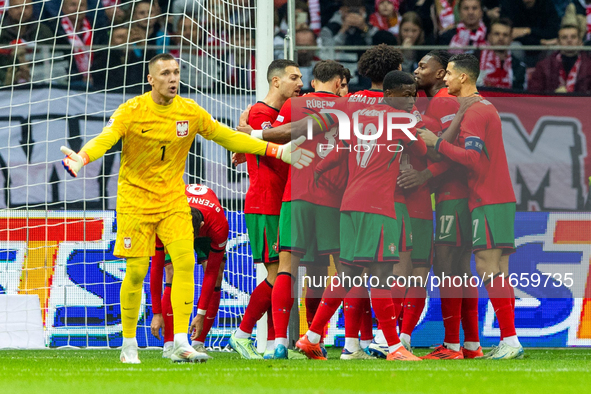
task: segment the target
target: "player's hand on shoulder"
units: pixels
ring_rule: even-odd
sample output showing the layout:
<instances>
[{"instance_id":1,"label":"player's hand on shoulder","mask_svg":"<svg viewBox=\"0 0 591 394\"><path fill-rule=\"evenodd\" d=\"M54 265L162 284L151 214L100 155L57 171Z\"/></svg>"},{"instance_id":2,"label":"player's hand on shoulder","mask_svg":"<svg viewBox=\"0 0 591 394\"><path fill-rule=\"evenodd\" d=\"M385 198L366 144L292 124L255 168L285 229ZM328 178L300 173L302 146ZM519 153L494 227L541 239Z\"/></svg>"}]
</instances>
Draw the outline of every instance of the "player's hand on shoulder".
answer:
<instances>
[{"instance_id":1,"label":"player's hand on shoulder","mask_svg":"<svg viewBox=\"0 0 591 394\"><path fill-rule=\"evenodd\" d=\"M248 125L248 120L251 108L252 108L252 105L248 105L247 109L241 113L239 120L239 126L243 127Z\"/></svg>"},{"instance_id":2,"label":"player's hand on shoulder","mask_svg":"<svg viewBox=\"0 0 591 394\"><path fill-rule=\"evenodd\" d=\"M232 163L234 166L238 166L238 165L246 162L246 157L244 153L233 153L232 158Z\"/></svg>"},{"instance_id":3,"label":"player's hand on shoulder","mask_svg":"<svg viewBox=\"0 0 591 394\"><path fill-rule=\"evenodd\" d=\"M253 129L250 125L240 126L240 125L236 127L236 129L237 131L242 132L246 134L250 135L253 130Z\"/></svg>"},{"instance_id":4,"label":"player's hand on shoulder","mask_svg":"<svg viewBox=\"0 0 591 394\"><path fill-rule=\"evenodd\" d=\"M471 97L465 97L459 98L460 106L459 111L458 109L458 114L465 114L468 108L474 104L483 100L483 96L475 96Z\"/></svg>"}]
</instances>

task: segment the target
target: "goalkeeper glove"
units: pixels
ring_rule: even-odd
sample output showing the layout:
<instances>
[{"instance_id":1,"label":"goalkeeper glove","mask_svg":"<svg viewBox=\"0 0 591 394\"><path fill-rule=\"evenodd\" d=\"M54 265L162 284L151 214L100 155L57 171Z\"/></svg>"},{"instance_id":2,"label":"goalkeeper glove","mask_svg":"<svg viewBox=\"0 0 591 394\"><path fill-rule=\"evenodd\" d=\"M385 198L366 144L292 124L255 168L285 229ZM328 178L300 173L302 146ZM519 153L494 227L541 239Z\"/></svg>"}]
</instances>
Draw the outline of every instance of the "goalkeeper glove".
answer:
<instances>
[{"instance_id":1,"label":"goalkeeper glove","mask_svg":"<svg viewBox=\"0 0 591 394\"><path fill-rule=\"evenodd\" d=\"M81 168L89 162L88 156L84 151L79 154L75 153L74 151L64 146L60 147L61 152L66 155L66 158L62 160L62 164L71 176L76 177Z\"/></svg>"},{"instance_id":2,"label":"goalkeeper glove","mask_svg":"<svg viewBox=\"0 0 591 394\"><path fill-rule=\"evenodd\" d=\"M301 169L310 165L315 156L313 152L302 148L297 148L306 140L305 136L300 136L299 138L282 145L278 145L271 143L268 144L266 155L268 156L272 156L294 166L297 169Z\"/></svg>"}]
</instances>

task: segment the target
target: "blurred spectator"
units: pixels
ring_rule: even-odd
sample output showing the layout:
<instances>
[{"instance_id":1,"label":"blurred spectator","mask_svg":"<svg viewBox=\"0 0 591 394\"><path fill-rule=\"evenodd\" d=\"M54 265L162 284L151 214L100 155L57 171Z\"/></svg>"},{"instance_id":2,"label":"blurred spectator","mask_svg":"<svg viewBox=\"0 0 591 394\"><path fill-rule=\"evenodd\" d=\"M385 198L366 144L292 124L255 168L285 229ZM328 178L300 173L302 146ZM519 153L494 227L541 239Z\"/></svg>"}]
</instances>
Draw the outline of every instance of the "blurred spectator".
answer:
<instances>
[{"instance_id":1,"label":"blurred spectator","mask_svg":"<svg viewBox=\"0 0 591 394\"><path fill-rule=\"evenodd\" d=\"M35 54L35 45L53 44L53 33L45 24L38 22L37 18L33 18L33 11L32 0L11 0L10 7L6 9L6 15L4 15L0 29L0 47L4 47L0 52L0 85L7 85L31 82L42 78L41 69L43 63L36 63L34 68L32 62L34 58L38 62L42 57ZM32 70L38 75L35 79L31 74Z\"/></svg>"},{"instance_id":2,"label":"blurred spectator","mask_svg":"<svg viewBox=\"0 0 591 394\"><path fill-rule=\"evenodd\" d=\"M145 40L145 44L150 45L155 45L161 48L155 52L162 53L167 51L166 47L170 46L170 36L166 33L164 24L160 24L158 20L161 16L161 9L157 1L151 1L143 0L138 2L133 3L132 7L131 28L131 36L134 40L141 41Z\"/></svg>"},{"instance_id":3,"label":"blurred spectator","mask_svg":"<svg viewBox=\"0 0 591 394\"><path fill-rule=\"evenodd\" d=\"M255 89L255 75L254 38L249 29L242 29L234 33L233 38L233 45L231 45L226 58L227 67L226 72L225 81L231 88L251 90Z\"/></svg>"},{"instance_id":4,"label":"blurred spectator","mask_svg":"<svg viewBox=\"0 0 591 394\"><path fill-rule=\"evenodd\" d=\"M125 22L126 14L120 5L121 1L119 0L100 0L104 12L107 19L107 26L117 26Z\"/></svg>"},{"instance_id":5,"label":"blurred spectator","mask_svg":"<svg viewBox=\"0 0 591 394\"><path fill-rule=\"evenodd\" d=\"M26 54L28 50L21 46L15 46L10 52L10 58L12 65L5 67L0 65L0 86L3 85L7 86L24 84L32 81L30 64L27 60Z\"/></svg>"},{"instance_id":6,"label":"blurred spectator","mask_svg":"<svg viewBox=\"0 0 591 394\"><path fill-rule=\"evenodd\" d=\"M385 35L389 36L390 41L395 41L394 35L386 31L380 31L366 22L367 14L366 9L362 0L344 0L338 12L334 14L327 25L322 28L320 36L321 45L324 49L320 57L323 59L334 59L350 70L352 74L351 85L358 85L360 81L357 74L357 61L364 50L346 51L340 51L334 52L333 46L362 46L375 45L374 37L378 31L381 42L388 40Z\"/></svg>"},{"instance_id":7,"label":"blurred spectator","mask_svg":"<svg viewBox=\"0 0 591 394\"><path fill-rule=\"evenodd\" d=\"M105 30L93 30L93 25L91 20L87 16L87 0L64 0L62 4L56 43L60 45L68 45L72 47L69 69L70 80L75 81L88 80L89 73L92 63L91 45L95 44L103 44L107 42Z\"/></svg>"},{"instance_id":8,"label":"blurred spectator","mask_svg":"<svg viewBox=\"0 0 591 394\"><path fill-rule=\"evenodd\" d=\"M95 52L92 68L92 73L93 85L95 89L124 89L130 92L137 92L141 93L146 88L147 64L142 57L138 58L134 52L131 46L127 45L130 31L127 27L115 27L112 31L108 48L103 48ZM151 53L148 55L155 55L155 53Z\"/></svg>"},{"instance_id":9,"label":"blurred spectator","mask_svg":"<svg viewBox=\"0 0 591 394\"><path fill-rule=\"evenodd\" d=\"M274 50L274 59L285 59L284 49L285 51L285 33L281 30L280 25L280 17L277 9L275 9L274 14L274 38L273 42Z\"/></svg>"},{"instance_id":10,"label":"blurred spectator","mask_svg":"<svg viewBox=\"0 0 591 394\"><path fill-rule=\"evenodd\" d=\"M423 23L423 28L425 32L425 37L431 38L435 38L449 30L454 30L456 20L454 10L458 0L405 0L400 7L409 11L414 11L418 13Z\"/></svg>"},{"instance_id":11,"label":"blurred spectator","mask_svg":"<svg viewBox=\"0 0 591 394\"><path fill-rule=\"evenodd\" d=\"M172 22L175 27L179 26L179 21L186 15L190 16L196 21L201 21L204 17L205 8L201 1L189 0L171 0L170 9L173 15L173 20Z\"/></svg>"},{"instance_id":12,"label":"blurred spectator","mask_svg":"<svg viewBox=\"0 0 591 394\"><path fill-rule=\"evenodd\" d=\"M176 33L181 35L179 62L181 71L180 78L182 83L181 90L186 86L191 89L201 89L199 90L212 89L219 85L222 80L221 70L219 62L213 57L211 52L207 50L205 32L203 28L194 20L188 16L184 16L179 22L177 26Z\"/></svg>"},{"instance_id":13,"label":"blurred spectator","mask_svg":"<svg viewBox=\"0 0 591 394\"><path fill-rule=\"evenodd\" d=\"M308 4L304 1L296 1L295 6L295 28L296 30L309 28L309 11Z\"/></svg>"},{"instance_id":14,"label":"blurred spectator","mask_svg":"<svg viewBox=\"0 0 591 394\"><path fill-rule=\"evenodd\" d=\"M316 35L320 34L321 28L322 27L321 22L321 11L320 0L308 0L308 8L309 6L308 12L310 20L309 28L313 30Z\"/></svg>"},{"instance_id":15,"label":"blurred spectator","mask_svg":"<svg viewBox=\"0 0 591 394\"><path fill-rule=\"evenodd\" d=\"M556 44L557 33L560 25L560 20L555 7L551 0L501 0L501 16L508 18L513 22L513 39L520 42L525 45L552 45Z\"/></svg>"},{"instance_id":16,"label":"blurred spectator","mask_svg":"<svg viewBox=\"0 0 591 394\"><path fill-rule=\"evenodd\" d=\"M398 12L399 8L399 0L375 0L375 12L370 16L369 23L380 30L387 30L396 35L398 34L399 26L399 16Z\"/></svg>"},{"instance_id":17,"label":"blurred spectator","mask_svg":"<svg viewBox=\"0 0 591 394\"><path fill-rule=\"evenodd\" d=\"M59 25L59 17L65 4L65 0L47 0L41 1L37 0L33 2L34 15L41 15L41 20L49 26L55 32L56 24ZM86 10L85 16L91 24L93 29L103 28L111 25L107 23L107 19L104 8L100 0L86 0ZM103 40L101 43L105 45L108 41L107 33L103 31L103 32L99 34ZM96 38L94 38L93 42L97 43Z\"/></svg>"},{"instance_id":18,"label":"blurred spectator","mask_svg":"<svg viewBox=\"0 0 591 394\"><path fill-rule=\"evenodd\" d=\"M486 45L486 39L487 29L483 21L483 12L481 0L459 0L458 6L460 17L460 21L457 25L455 30L450 30L439 36L438 44L445 45L449 44L450 47L472 46L475 47Z\"/></svg>"},{"instance_id":19,"label":"blurred spectator","mask_svg":"<svg viewBox=\"0 0 591 394\"><path fill-rule=\"evenodd\" d=\"M482 51L480 57L480 75L477 82L477 86L481 86L508 89L525 90L526 74L526 65L516 56L514 56L510 50L487 50ZM493 46L508 46L512 44L512 26L511 21L505 18L502 18L492 22L488 35L488 43Z\"/></svg>"},{"instance_id":20,"label":"blurred spectator","mask_svg":"<svg viewBox=\"0 0 591 394\"><path fill-rule=\"evenodd\" d=\"M301 74L302 74L303 90L311 90L312 71L314 66L319 59L316 55L316 51L312 50L297 50L297 61ZM317 40L316 36L312 30L308 28L296 30L296 46L317 46Z\"/></svg>"},{"instance_id":21,"label":"blurred spectator","mask_svg":"<svg viewBox=\"0 0 591 394\"><path fill-rule=\"evenodd\" d=\"M543 92L556 92L560 93L569 92L582 92L587 93L591 92L591 58L585 53L575 50L565 48L561 50L553 53L548 57L537 64L535 70L532 74L528 85L530 91ZM558 44L565 47L569 47L582 45L582 37L584 32L580 31L579 27L575 25L563 25L558 34Z\"/></svg>"},{"instance_id":22,"label":"blurred spectator","mask_svg":"<svg viewBox=\"0 0 591 394\"><path fill-rule=\"evenodd\" d=\"M341 46L348 45L371 45L372 41L372 37L378 29L369 25L366 21L367 13L362 0L344 0L343 5L337 13L335 13L327 25L322 29L321 33L322 45L327 46L337 45Z\"/></svg>"},{"instance_id":23,"label":"blurred spectator","mask_svg":"<svg viewBox=\"0 0 591 394\"><path fill-rule=\"evenodd\" d=\"M577 14L584 15L586 19L585 40L587 43L591 42L591 0L578 0L573 0L573 4L577 7ZM591 201L591 198L588 200Z\"/></svg>"},{"instance_id":24,"label":"blurred spectator","mask_svg":"<svg viewBox=\"0 0 591 394\"><path fill-rule=\"evenodd\" d=\"M425 41L424 32L422 26L422 21L417 13L410 11L403 15L400 25L400 33L398 36L398 43L403 49L402 51L404 58L402 65L402 70L411 73L418 67L418 62L426 53L426 51L418 51L410 48L417 45L424 45Z\"/></svg>"}]
</instances>

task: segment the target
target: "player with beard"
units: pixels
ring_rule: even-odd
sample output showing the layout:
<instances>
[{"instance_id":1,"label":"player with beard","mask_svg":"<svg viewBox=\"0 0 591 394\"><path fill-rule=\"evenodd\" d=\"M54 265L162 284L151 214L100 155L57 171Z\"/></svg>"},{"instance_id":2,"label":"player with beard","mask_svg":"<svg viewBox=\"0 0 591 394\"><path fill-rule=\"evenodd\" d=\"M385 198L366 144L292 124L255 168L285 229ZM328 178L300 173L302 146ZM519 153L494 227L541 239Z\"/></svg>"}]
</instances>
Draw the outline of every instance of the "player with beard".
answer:
<instances>
[{"instance_id":1,"label":"player with beard","mask_svg":"<svg viewBox=\"0 0 591 394\"><path fill-rule=\"evenodd\" d=\"M482 277L499 324L502 339L500 344L484 357L495 359L506 359L523 358L524 351L515 332L514 306L515 298L513 289L508 280L508 271L509 255L515 251L514 237L515 197L509 173L502 135L502 127L499 115L494 106L488 100L481 100L467 109L461 121L460 131L450 128L439 137L429 131L424 130L420 132L427 145L434 147L437 152L466 168L469 193L468 205L471 212L472 226L471 230L472 244L478 274ZM478 59L472 55L455 55L449 61L444 79L450 94L460 98L479 96L476 85L480 70Z\"/></svg>"},{"instance_id":2,"label":"player with beard","mask_svg":"<svg viewBox=\"0 0 591 394\"><path fill-rule=\"evenodd\" d=\"M425 210L429 211L430 234L433 234L431 204L427 199L429 179L434 178L431 183L435 190L436 200L436 226L434 271L436 275L458 276L471 275L470 264L471 251L470 228L470 218L468 206L468 192L465 169L461 166L448 160L442 162L430 163L428 167L423 163L401 173L399 185L413 195L411 201L418 201L418 193L423 192ZM455 287L444 281L440 287L442 313L445 330L444 344L425 357L429 359L445 359L474 358L483 355L479 341L478 322L478 293L476 288L467 285ZM422 58L415 72L415 78L418 85L431 99L424 117L431 131L440 135L449 127L457 128L464 112L475 100L464 100L461 108L456 98L448 93L443 80L448 61L452 54L442 51L432 51ZM411 335L419 319L425 304L426 288L417 286L409 289L405 303L404 318L401 330L401 339L410 341ZM465 333L464 347L460 350L460 319ZM425 280L428 272L417 271L412 274L421 275Z\"/></svg>"},{"instance_id":3,"label":"player with beard","mask_svg":"<svg viewBox=\"0 0 591 394\"><path fill-rule=\"evenodd\" d=\"M244 359L261 359L250 336L257 321L267 312L267 350L274 349L274 332L271 308L271 299L272 289L276 278L279 261L277 243L277 233L282 197L288 176L289 166L280 161L247 154L245 158L248 166L250 185L245 198L245 219L254 262L266 264L267 278L254 289L239 328L231 335L229 343ZM257 129L263 130L271 127L276 120L281 107L289 98L298 96L303 86L298 65L294 61L280 59L272 62L268 67L267 76L269 91L266 97L251 107L248 118L248 124ZM236 154L234 158L235 164L244 159Z\"/></svg>"},{"instance_id":4,"label":"player with beard","mask_svg":"<svg viewBox=\"0 0 591 394\"><path fill-rule=\"evenodd\" d=\"M340 264L337 268L340 276L353 278L362 275L364 268L369 268L369 274L378 278L383 285L372 288L371 297L374 310L383 330L388 346L388 360L418 361L419 359L403 347L396 332L396 320L401 308L393 299L391 289L383 287L390 276L408 276L410 267L399 261L400 237L403 225L394 197L396 186L394 179L398 176L400 164L399 153L383 148L393 143L405 146L421 157L427 150L421 139L414 141L409 138L407 131L395 130L390 140L387 133L382 133L372 145L373 149L350 152L333 150L327 159L315 167L317 172L322 174L340 165L344 156L348 161L349 178L341 206L341 243ZM412 75L399 71L391 71L384 79L384 102L365 109L359 114L359 123L365 125L363 132L367 136L377 132L379 117L391 112L409 113L415 104L416 88ZM338 308L351 289L351 283L345 280L325 291L321 305L307 334L295 345L311 359L326 359L320 355L319 343L321 330ZM377 188L379 183L380 194L367 192ZM393 288L400 288L396 282L387 284ZM359 138L358 142L367 140Z\"/></svg>"}]
</instances>

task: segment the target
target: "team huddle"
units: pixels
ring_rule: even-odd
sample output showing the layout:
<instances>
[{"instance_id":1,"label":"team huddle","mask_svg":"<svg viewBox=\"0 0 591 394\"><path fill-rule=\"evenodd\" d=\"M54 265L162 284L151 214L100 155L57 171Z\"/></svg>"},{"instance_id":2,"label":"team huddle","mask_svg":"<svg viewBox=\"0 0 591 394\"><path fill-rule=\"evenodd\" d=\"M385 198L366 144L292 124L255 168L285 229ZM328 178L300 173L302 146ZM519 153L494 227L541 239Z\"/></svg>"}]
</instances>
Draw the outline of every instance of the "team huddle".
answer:
<instances>
[{"instance_id":1,"label":"team huddle","mask_svg":"<svg viewBox=\"0 0 591 394\"><path fill-rule=\"evenodd\" d=\"M245 359L302 357L288 349L288 327L298 269L303 264L309 277L326 277L330 259L334 261L338 276L376 278L369 287L342 281L336 286L308 285L304 302L309 329L295 347L308 358L326 360L323 338L332 315L344 302L345 342L341 360L382 358L401 361L474 358L510 359L523 357L523 349L515 333L514 314L515 296L508 280L508 257L514 250L515 199L504 150L500 117L492 104L479 96L475 85L480 70L477 58L434 50L423 57L413 75L401 71L402 53L383 44L366 51L359 61L358 71L372 81L371 89L347 94L348 70L335 61L319 61L313 71L313 92L298 98L303 85L297 63L286 60L273 60L268 70L269 93L243 116L238 133L218 123L193 101L178 97L178 64L166 54L151 59L149 80L153 90L120 106L101 134L76 153L62 146L65 167L74 177L83 166L101 156L121 138L123 145L117 202L118 228L115 255L127 258L127 269L121 292L123 334L122 363L139 363L136 334L142 284L152 255L151 287L154 310L152 333L159 337L160 328L164 328L164 356L176 361L207 361L204 343L219 307L228 224L214 191L202 185L183 185L182 178L186 156L197 133L236 153L234 163L247 162L250 181L244 209L254 263L266 264L267 278L254 289L239 328L230 336L230 345ZM425 281L432 268L435 275L471 276L470 259L473 252L501 330L501 343L485 355L479 341L478 314L478 289L465 282L444 281L440 286L442 317L445 330L443 344L421 359L411 352L411 337L426 304ZM195 251L205 272L196 316L189 326L194 296L193 270ZM267 313L267 349L261 356L255 348L251 337L255 324ZM314 109L331 108L351 115L355 129L341 134L339 116ZM418 89L424 91L430 102L422 115L415 106ZM402 285L390 278L423 277L423 282ZM375 337L372 328L372 309L379 325ZM431 192L436 200L434 224ZM464 332L464 343L460 345L460 326ZM162 295L163 268L167 274ZM194 342L188 344L188 329Z\"/></svg>"}]
</instances>

